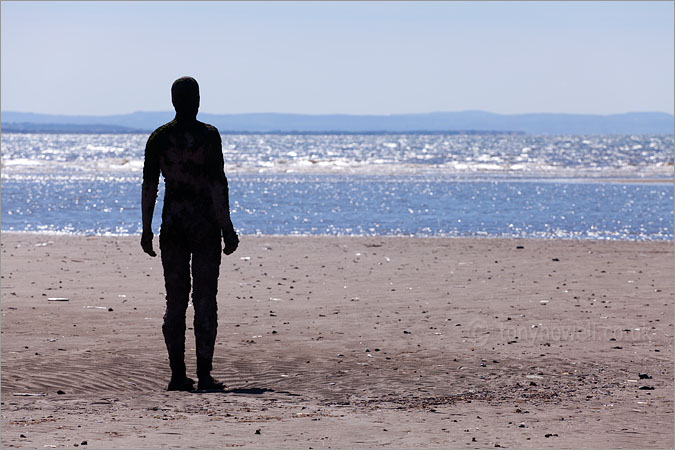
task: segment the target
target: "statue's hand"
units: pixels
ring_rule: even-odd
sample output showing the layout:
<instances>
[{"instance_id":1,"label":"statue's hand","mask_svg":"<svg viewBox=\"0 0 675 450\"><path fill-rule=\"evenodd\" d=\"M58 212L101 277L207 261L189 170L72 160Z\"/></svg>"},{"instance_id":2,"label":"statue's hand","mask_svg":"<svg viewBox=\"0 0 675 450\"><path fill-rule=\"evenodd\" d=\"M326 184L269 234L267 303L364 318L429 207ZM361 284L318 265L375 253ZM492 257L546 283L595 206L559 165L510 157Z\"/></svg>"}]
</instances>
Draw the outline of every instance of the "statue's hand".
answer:
<instances>
[{"instance_id":1,"label":"statue's hand","mask_svg":"<svg viewBox=\"0 0 675 450\"><path fill-rule=\"evenodd\" d=\"M237 233L232 228L228 230L223 230L223 238L224 246L223 253L226 255L230 255L238 248L239 240Z\"/></svg>"},{"instance_id":2,"label":"statue's hand","mask_svg":"<svg viewBox=\"0 0 675 450\"><path fill-rule=\"evenodd\" d=\"M144 252L152 257L156 257L156 254L153 248L153 233L150 231L143 231L141 239L141 246Z\"/></svg>"}]
</instances>

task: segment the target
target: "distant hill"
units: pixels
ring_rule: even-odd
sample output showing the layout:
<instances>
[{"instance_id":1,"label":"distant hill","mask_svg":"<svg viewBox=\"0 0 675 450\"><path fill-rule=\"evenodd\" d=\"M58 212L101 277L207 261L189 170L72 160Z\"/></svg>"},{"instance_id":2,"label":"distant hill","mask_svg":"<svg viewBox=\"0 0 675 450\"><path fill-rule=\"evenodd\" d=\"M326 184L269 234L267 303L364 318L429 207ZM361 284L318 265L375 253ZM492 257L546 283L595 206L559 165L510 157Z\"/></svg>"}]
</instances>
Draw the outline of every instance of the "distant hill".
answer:
<instances>
[{"instance_id":1,"label":"distant hill","mask_svg":"<svg viewBox=\"0 0 675 450\"><path fill-rule=\"evenodd\" d=\"M2 132L29 133L69 133L92 134L109 134L132 133L145 133L146 131L141 129L125 127L117 125L91 124L76 124L42 123L30 123L26 122L16 123L2 123Z\"/></svg>"},{"instance_id":2,"label":"distant hill","mask_svg":"<svg viewBox=\"0 0 675 450\"><path fill-rule=\"evenodd\" d=\"M235 132L257 133L262 132L326 132L349 133L378 132L406 133L415 132L461 132L469 130L473 132L519 132L531 134L674 134L675 118L672 114L653 112L638 112L609 115L558 114L548 113L504 115L482 111L462 111L418 114L370 115L315 115L272 113L228 114L217 114L199 113L199 120L215 125L222 133ZM96 132L148 132L172 119L174 115L173 111L155 112L138 112L122 115L96 116L74 116L41 114L6 111L2 113L2 131L8 131L23 127L24 131L41 124L57 132L58 126L73 130L80 126L82 130L103 126L132 131L91 131Z\"/></svg>"}]
</instances>

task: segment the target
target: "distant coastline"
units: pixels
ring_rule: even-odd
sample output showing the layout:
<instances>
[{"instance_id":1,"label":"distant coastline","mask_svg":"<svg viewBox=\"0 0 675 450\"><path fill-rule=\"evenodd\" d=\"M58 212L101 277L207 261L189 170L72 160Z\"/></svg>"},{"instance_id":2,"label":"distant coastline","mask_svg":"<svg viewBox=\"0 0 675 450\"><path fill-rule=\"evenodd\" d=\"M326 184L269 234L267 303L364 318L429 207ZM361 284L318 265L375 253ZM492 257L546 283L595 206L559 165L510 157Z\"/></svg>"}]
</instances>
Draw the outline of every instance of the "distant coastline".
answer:
<instances>
[{"instance_id":1,"label":"distant coastline","mask_svg":"<svg viewBox=\"0 0 675 450\"><path fill-rule=\"evenodd\" d=\"M260 134L269 135L397 135L525 135L525 132L504 130L420 130L400 131L382 130L360 131L324 130L288 130L252 131L230 130L219 130L222 135L255 135ZM2 125L2 132L10 133L39 134L149 134L151 130L136 129L111 125L87 124L43 124L21 123L7 123Z\"/></svg>"},{"instance_id":2,"label":"distant coastline","mask_svg":"<svg viewBox=\"0 0 675 450\"><path fill-rule=\"evenodd\" d=\"M322 115L267 113L235 114L218 114L200 113L197 119L214 125L224 134L529 134L562 135L641 134L673 134L675 123L675 115L658 112L636 112L610 115L560 114L549 113L504 115L482 111L463 111L420 114L364 115L326 114ZM148 133L175 117L172 111L152 112L138 112L122 115L94 116L55 115L6 111L2 111L2 132L29 133Z\"/></svg>"},{"instance_id":3,"label":"distant coastline","mask_svg":"<svg viewBox=\"0 0 675 450\"><path fill-rule=\"evenodd\" d=\"M3 123L1 128L2 132L9 133L20 133L71 134L118 134L147 133L143 130L113 125L95 124L57 124L47 123L43 124L39 123Z\"/></svg>"}]
</instances>

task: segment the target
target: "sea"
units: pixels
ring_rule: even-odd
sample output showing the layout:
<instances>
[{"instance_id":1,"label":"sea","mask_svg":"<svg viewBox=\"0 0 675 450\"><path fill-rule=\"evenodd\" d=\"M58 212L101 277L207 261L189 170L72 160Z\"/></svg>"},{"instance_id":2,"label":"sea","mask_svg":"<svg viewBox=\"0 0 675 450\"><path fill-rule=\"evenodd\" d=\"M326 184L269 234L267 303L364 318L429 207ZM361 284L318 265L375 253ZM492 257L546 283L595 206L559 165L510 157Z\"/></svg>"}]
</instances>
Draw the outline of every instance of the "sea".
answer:
<instances>
[{"instance_id":1,"label":"sea","mask_svg":"<svg viewBox=\"0 0 675 450\"><path fill-rule=\"evenodd\" d=\"M222 134L225 169L229 183L232 220L239 234L458 237L490 237L619 240L674 240L674 135L610 135L566 136L461 133L452 134ZM1 134L1 231L6 232L29 232L92 235L135 235L141 233L141 189L144 148L149 134ZM164 190L162 181L153 223L154 232L159 233Z\"/></svg>"}]
</instances>

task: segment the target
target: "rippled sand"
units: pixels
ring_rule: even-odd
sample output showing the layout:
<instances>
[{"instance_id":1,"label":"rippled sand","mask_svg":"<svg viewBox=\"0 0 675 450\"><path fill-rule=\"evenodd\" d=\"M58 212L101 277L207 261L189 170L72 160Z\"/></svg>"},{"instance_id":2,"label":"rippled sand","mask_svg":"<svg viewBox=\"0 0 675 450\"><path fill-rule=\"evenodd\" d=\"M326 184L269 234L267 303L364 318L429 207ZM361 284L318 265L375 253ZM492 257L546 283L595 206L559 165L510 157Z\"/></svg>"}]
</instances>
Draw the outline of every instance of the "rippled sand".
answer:
<instances>
[{"instance_id":1,"label":"rippled sand","mask_svg":"<svg viewBox=\"0 0 675 450\"><path fill-rule=\"evenodd\" d=\"M228 384L229 392L203 394L166 392L168 365L160 328L164 301L160 260L142 254L136 237L84 237L2 233L2 447L60 447L115 448L381 448L515 447L520 448L673 448L673 335L674 255L673 242L614 242L553 240L290 237L244 236L239 251L222 261L219 301L219 328L213 374ZM188 335L188 370L194 372L194 337Z\"/></svg>"}]
</instances>

